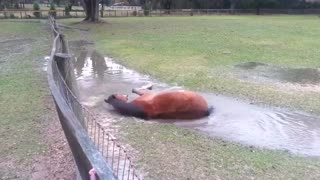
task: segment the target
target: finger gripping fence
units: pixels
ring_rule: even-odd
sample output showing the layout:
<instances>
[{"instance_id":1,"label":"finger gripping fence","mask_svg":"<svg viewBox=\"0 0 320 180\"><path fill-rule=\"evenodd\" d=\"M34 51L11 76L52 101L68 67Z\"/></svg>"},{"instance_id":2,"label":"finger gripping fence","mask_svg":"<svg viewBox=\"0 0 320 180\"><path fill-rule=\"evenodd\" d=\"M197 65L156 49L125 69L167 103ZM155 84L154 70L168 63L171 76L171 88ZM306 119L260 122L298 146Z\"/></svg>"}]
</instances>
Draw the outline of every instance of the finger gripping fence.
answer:
<instances>
[{"instance_id":1,"label":"finger gripping fence","mask_svg":"<svg viewBox=\"0 0 320 180\"><path fill-rule=\"evenodd\" d=\"M55 20L51 15L49 18L49 22L52 33L53 44L50 61L48 64L48 80L51 93L55 102L60 122L62 126L75 160L81 179L92 179L96 178L101 180L104 179L135 180L140 180L132 162L124 147L120 145L115 137L100 125L92 113L78 101L76 84L74 81L73 66L71 62L71 58L68 52L68 46L65 40L65 36L61 33Z\"/></svg>"}]
</instances>

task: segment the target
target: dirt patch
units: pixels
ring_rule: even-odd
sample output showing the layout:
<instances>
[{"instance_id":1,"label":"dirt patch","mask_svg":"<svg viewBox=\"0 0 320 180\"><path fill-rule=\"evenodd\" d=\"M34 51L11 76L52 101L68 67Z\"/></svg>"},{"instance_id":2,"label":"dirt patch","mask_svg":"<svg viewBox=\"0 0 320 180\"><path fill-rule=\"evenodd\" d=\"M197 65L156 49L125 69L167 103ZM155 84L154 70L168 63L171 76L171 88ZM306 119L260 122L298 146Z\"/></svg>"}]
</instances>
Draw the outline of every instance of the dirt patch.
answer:
<instances>
[{"instance_id":1,"label":"dirt patch","mask_svg":"<svg viewBox=\"0 0 320 180\"><path fill-rule=\"evenodd\" d=\"M257 62L246 62L239 64L235 65L234 75L241 80L248 81L256 83L260 83L275 84L282 88L301 91L307 91L320 92L320 68L293 68L283 67Z\"/></svg>"},{"instance_id":2,"label":"dirt patch","mask_svg":"<svg viewBox=\"0 0 320 180\"><path fill-rule=\"evenodd\" d=\"M75 165L72 154L69 147L65 137L59 121L55 111L54 105L50 95L46 99L46 103L44 103L46 107L46 112L43 116L39 117L43 123L39 126L44 128L40 130L43 135L45 140L48 145L48 149L44 153L40 153L31 157L32 161L29 163L19 162L14 159L2 159L2 162L0 164L0 179L6 180L13 179L23 179L27 177L33 180L56 179L63 179L68 180L76 178L75 171Z\"/></svg>"},{"instance_id":3,"label":"dirt patch","mask_svg":"<svg viewBox=\"0 0 320 180\"><path fill-rule=\"evenodd\" d=\"M22 38L18 39L10 39L2 41L0 41L0 55L3 54L21 53L27 48L27 46L36 41L35 39L27 38Z\"/></svg>"},{"instance_id":4,"label":"dirt patch","mask_svg":"<svg viewBox=\"0 0 320 180\"><path fill-rule=\"evenodd\" d=\"M76 178L75 173L75 165L70 148L64 134L58 118L55 109L51 96L46 97L46 108L49 112L42 118L45 118L45 127L42 131L48 144L49 144L49 148L48 153L44 156L39 156L34 159L34 163L32 169L31 179L37 180L50 179L63 179L68 180Z\"/></svg>"},{"instance_id":5,"label":"dirt patch","mask_svg":"<svg viewBox=\"0 0 320 180\"><path fill-rule=\"evenodd\" d=\"M42 129L42 133L46 140L49 147L47 155L39 156L35 158L32 167L31 179L35 180L52 179L66 179L64 180L76 179L75 168L75 164L67 141L64 134L58 118L55 109L54 105L52 101L51 96L48 96L47 99L46 108L49 112L43 117L45 122L44 127L46 127Z\"/></svg>"},{"instance_id":6,"label":"dirt patch","mask_svg":"<svg viewBox=\"0 0 320 180\"><path fill-rule=\"evenodd\" d=\"M283 80L284 81L295 83L304 84L319 84L320 82L320 71L319 69L309 68L300 68L298 69L285 69L279 73L279 78Z\"/></svg>"},{"instance_id":7,"label":"dirt patch","mask_svg":"<svg viewBox=\"0 0 320 180\"><path fill-rule=\"evenodd\" d=\"M268 65L263 63L257 62L246 62L248 63L244 63L236 65L236 67L237 67L248 70L254 69L258 67L259 66L264 66Z\"/></svg>"}]
</instances>

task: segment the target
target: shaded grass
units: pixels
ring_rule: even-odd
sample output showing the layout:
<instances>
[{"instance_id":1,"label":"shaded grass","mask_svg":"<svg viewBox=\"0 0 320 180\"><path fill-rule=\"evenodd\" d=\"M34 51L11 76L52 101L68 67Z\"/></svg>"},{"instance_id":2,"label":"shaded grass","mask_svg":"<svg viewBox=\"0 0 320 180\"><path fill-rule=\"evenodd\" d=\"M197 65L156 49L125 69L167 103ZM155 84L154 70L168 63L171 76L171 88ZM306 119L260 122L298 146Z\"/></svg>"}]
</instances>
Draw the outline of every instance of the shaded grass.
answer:
<instances>
[{"instance_id":1,"label":"shaded grass","mask_svg":"<svg viewBox=\"0 0 320 180\"><path fill-rule=\"evenodd\" d=\"M0 55L1 64L0 73L0 157L1 161L0 166L0 172L1 178L14 179L12 178L27 179L31 174L31 163L35 155L43 154L47 147L41 134L41 129L43 122L42 116L45 111L43 104L44 97L49 94L46 89L45 77L42 76L40 66L42 64L43 56L48 50L46 32L42 30L43 26L39 24L28 23L0 22L0 37L1 41L11 39L31 38L36 40L14 54L4 53ZM22 47L22 43L17 42L16 47ZM1 47L4 47L6 44L2 42ZM13 165L8 167L6 162Z\"/></svg>"},{"instance_id":2,"label":"shaded grass","mask_svg":"<svg viewBox=\"0 0 320 180\"><path fill-rule=\"evenodd\" d=\"M320 101L314 101L320 98L319 93L309 92L293 93L280 90L269 85L259 85L247 82L242 82L228 75L232 70L233 66L240 63L252 61L288 67L307 67L314 68L320 66L319 55L320 37L318 33L320 29L319 18L314 16L202 16L200 17L174 17L130 18L109 18L103 19L108 23L92 24L77 24L79 27L90 28L91 36L95 41L99 51L116 58L118 62L169 83L177 83L191 89L206 91L211 91L227 95L249 98L253 101L276 105L302 109L308 111L320 112ZM79 20L69 19L62 22L73 24Z\"/></svg>"},{"instance_id":3,"label":"shaded grass","mask_svg":"<svg viewBox=\"0 0 320 180\"><path fill-rule=\"evenodd\" d=\"M239 145L227 143L218 139L207 138L202 135L195 132L169 125L142 123L131 121L120 122L120 130L125 142L130 143L138 152L138 163L143 170L148 173L146 179L241 179L320 179L320 161L301 157L293 157L284 152L270 151L251 148L245 148Z\"/></svg>"}]
</instances>

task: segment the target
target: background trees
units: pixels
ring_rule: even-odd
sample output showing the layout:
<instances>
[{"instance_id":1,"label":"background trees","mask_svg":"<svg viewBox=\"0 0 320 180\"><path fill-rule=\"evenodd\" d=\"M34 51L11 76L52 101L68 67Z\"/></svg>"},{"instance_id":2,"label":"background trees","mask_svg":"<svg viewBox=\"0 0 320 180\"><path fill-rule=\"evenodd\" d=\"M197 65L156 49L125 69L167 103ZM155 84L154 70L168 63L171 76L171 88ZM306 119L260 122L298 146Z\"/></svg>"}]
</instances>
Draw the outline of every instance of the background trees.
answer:
<instances>
[{"instance_id":1,"label":"background trees","mask_svg":"<svg viewBox=\"0 0 320 180\"><path fill-rule=\"evenodd\" d=\"M202 9L225 8L237 9L257 9L258 12L260 8L302 8L319 7L320 0L316 3L308 0L127 0L125 1L120 1L130 5L139 5L137 6L143 5L147 3L152 3L152 8L171 9L180 9L185 8ZM116 3L116 0L108 0Z\"/></svg>"}]
</instances>

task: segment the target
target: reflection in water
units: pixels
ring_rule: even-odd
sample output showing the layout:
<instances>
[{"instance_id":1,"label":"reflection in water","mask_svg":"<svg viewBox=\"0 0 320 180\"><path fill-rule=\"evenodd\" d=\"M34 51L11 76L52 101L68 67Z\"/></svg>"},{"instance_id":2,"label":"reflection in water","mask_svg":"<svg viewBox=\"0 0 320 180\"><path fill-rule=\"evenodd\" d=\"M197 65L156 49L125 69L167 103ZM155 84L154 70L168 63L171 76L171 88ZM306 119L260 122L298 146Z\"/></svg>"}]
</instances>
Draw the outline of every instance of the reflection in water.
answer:
<instances>
[{"instance_id":1,"label":"reflection in water","mask_svg":"<svg viewBox=\"0 0 320 180\"><path fill-rule=\"evenodd\" d=\"M79 56L74 58L75 62L74 60L74 64L76 72L75 72L77 76L81 76L82 74L82 70L84 66L85 61L87 57L87 51L83 51L85 50L81 51Z\"/></svg>"},{"instance_id":2,"label":"reflection in water","mask_svg":"<svg viewBox=\"0 0 320 180\"><path fill-rule=\"evenodd\" d=\"M320 119L312 115L301 112L292 112L284 109L272 108L265 108L253 105L247 102L239 101L233 98L206 93L202 93L209 103L215 107L214 113L209 117L193 121L172 121L166 120L157 122L173 123L178 126L195 129L209 135L240 143L273 149L281 149L291 151L289 152L313 156L320 156ZM82 103L92 108L101 114L110 114L108 105L103 102L103 99L111 94L116 93L129 94L131 100L137 96L131 93L132 88L141 86L150 83L154 83L154 91L161 91L171 89L182 89L179 87L173 87L166 84L160 83L148 76L140 74L132 70L126 68L116 63L109 58L102 59L101 55L93 53L92 57L87 57L84 63L76 66L76 70L82 67L82 73L78 74L77 79L80 91ZM119 117L115 113L113 117Z\"/></svg>"},{"instance_id":3,"label":"reflection in water","mask_svg":"<svg viewBox=\"0 0 320 180\"><path fill-rule=\"evenodd\" d=\"M100 79L103 79L105 70L107 69L106 63L103 56L96 51L93 51L91 58L92 63L93 73L97 75Z\"/></svg>"},{"instance_id":4,"label":"reflection in water","mask_svg":"<svg viewBox=\"0 0 320 180\"><path fill-rule=\"evenodd\" d=\"M106 62L103 56L96 51L95 50L91 52L85 49L85 50L80 51L80 55L75 57L74 60L75 72L77 77L79 77L83 75L83 69L86 68L90 68L92 71L92 76L96 76L97 77L101 80L103 80L105 71L107 68Z\"/></svg>"}]
</instances>

